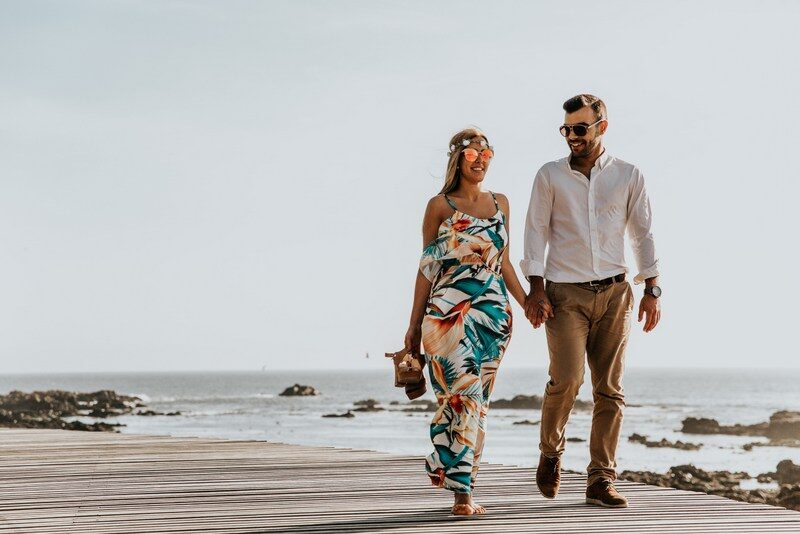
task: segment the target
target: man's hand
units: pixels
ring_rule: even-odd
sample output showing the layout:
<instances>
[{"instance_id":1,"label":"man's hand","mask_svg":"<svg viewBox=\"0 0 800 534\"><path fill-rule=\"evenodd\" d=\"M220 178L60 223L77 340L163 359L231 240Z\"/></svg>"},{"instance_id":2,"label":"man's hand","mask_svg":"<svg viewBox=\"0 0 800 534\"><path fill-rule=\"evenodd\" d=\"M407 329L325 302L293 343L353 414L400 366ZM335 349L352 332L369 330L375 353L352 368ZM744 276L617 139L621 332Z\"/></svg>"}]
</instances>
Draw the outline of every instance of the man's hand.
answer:
<instances>
[{"instance_id":1,"label":"man's hand","mask_svg":"<svg viewBox=\"0 0 800 534\"><path fill-rule=\"evenodd\" d=\"M533 290L526 296L525 303L525 312L526 316L534 328L538 328L549 318L554 316L553 308L544 290Z\"/></svg>"},{"instance_id":2,"label":"man's hand","mask_svg":"<svg viewBox=\"0 0 800 534\"><path fill-rule=\"evenodd\" d=\"M643 318L646 318L643 331L647 333L655 329L661 318L661 306L659 300L651 295L646 294L641 298L638 316L638 322L642 322Z\"/></svg>"}]
</instances>

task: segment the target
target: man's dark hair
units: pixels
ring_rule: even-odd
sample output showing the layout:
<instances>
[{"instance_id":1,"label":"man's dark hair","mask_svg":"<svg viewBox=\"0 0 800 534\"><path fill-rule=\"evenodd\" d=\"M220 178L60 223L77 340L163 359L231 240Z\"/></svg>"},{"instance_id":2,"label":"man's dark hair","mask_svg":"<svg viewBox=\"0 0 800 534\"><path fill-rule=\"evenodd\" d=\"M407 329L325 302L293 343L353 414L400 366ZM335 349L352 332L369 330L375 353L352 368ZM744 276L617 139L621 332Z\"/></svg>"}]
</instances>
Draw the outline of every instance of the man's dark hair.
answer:
<instances>
[{"instance_id":1,"label":"man's dark hair","mask_svg":"<svg viewBox=\"0 0 800 534\"><path fill-rule=\"evenodd\" d=\"M590 94L579 94L567 100L563 105L563 109L568 113L572 113L588 106L594 111L598 119L607 119L607 114L606 107L603 101L599 98Z\"/></svg>"}]
</instances>

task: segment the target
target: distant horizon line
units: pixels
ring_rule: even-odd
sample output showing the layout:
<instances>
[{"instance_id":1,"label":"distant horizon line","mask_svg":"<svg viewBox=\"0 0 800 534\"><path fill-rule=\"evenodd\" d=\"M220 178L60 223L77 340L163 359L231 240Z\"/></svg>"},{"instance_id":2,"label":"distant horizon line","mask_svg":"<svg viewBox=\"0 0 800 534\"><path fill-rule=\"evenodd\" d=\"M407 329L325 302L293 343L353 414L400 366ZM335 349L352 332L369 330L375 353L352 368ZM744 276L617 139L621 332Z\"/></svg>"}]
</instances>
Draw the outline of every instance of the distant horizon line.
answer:
<instances>
[{"instance_id":1,"label":"distant horizon line","mask_svg":"<svg viewBox=\"0 0 800 534\"><path fill-rule=\"evenodd\" d=\"M375 372L382 371L391 372L391 367L387 365L385 369L376 367L364 368L350 368L346 369L326 367L316 368L247 368L225 369L182 369L160 370L127 370L67 371L60 370L52 371L4 371L4 376L45 375L87 375L110 374L165 374L192 373L196 374L229 373L302 373L325 372L350 373L355 372ZM626 371L652 370L665 371L760 371L776 371L780 370L793 371L800 371L800 366L693 366L677 367L655 366L627 366ZM547 370L547 366L508 366L507 369L524 370Z\"/></svg>"}]
</instances>

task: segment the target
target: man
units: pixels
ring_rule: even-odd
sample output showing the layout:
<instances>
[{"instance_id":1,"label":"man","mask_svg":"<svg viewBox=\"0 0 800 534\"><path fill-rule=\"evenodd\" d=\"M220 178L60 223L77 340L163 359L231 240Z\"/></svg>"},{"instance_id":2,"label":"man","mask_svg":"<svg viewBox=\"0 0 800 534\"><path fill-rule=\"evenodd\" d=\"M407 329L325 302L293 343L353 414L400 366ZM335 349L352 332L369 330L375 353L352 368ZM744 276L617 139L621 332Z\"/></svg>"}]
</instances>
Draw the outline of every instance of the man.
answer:
<instances>
[{"instance_id":1,"label":"man","mask_svg":"<svg viewBox=\"0 0 800 534\"><path fill-rule=\"evenodd\" d=\"M660 319L658 265L651 230L651 212L642 174L637 167L608 154L603 145L603 136L609 126L604 102L593 95L581 94L564 102L565 122L559 130L569 145L570 156L543 165L535 177L525 228L524 258L520 267L532 285L526 300L526 315L536 328L545 324L550 357L549 380L546 386L542 408L539 468L537 472L537 486L544 497L556 498L560 482L560 458L565 448L565 427L583 379L585 359L590 367L594 401L586 503L609 507L627 507L627 500L615 490L616 466L615 457L623 415L624 399L622 383L624 355L630 329L630 317L633 307L633 292L626 278L627 269L624 257L624 235L627 230L639 269L633 282L646 284L638 313L639 322L645 319L644 332L653 331Z\"/></svg>"}]
</instances>

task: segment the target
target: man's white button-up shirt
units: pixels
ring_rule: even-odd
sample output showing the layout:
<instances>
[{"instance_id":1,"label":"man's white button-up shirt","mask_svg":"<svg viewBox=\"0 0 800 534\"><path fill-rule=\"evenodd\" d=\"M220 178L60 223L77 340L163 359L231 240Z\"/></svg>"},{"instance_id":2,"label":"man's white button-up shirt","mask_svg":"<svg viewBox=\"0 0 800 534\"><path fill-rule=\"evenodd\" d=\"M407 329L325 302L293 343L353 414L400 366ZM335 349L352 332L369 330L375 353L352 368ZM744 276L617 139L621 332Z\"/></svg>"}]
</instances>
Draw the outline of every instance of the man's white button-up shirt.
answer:
<instances>
[{"instance_id":1,"label":"man's white button-up shirt","mask_svg":"<svg viewBox=\"0 0 800 534\"><path fill-rule=\"evenodd\" d=\"M553 282L572 283L603 279L628 271L624 256L624 235L627 230L637 262L638 273L634 278L635 284L658 275L658 265L651 228L651 211L642 174L636 166L611 156L605 151L596 162L590 173L590 180L570 167L568 157L544 165L535 177L526 221L524 239L524 258L520 264L524 277L541 276Z\"/></svg>"}]
</instances>

